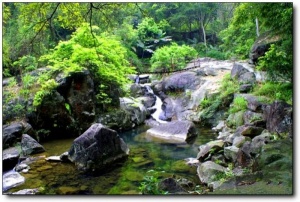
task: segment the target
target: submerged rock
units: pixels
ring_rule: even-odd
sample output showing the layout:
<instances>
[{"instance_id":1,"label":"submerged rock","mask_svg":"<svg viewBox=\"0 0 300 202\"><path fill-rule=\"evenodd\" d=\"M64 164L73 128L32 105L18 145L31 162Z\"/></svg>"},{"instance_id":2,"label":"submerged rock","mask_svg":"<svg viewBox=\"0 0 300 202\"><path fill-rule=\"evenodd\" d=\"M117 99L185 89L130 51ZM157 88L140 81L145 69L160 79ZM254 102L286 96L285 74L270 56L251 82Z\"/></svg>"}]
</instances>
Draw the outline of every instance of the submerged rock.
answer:
<instances>
[{"instance_id":1,"label":"submerged rock","mask_svg":"<svg viewBox=\"0 0 300 202\"><path fill-rule=\"evenodd\" d=\"M26 189L20 190L16 192L13 192L12 195L34 195L39 192L39 189L37 188L35 189Z\"/></svg>"},{"instance_id":2,"label":"submerged rock","mask_svg":"<svg viewBox=\"0 0 300 202\"><path fill-rule=\"evenodd\" d=\"M172 121L155 127L148 130L147 129L146 135L148 136L157 138L163 140L163 142L172 143L192 143L194 142L196 137L197 137L197 132L195 126L192 122L188 121Z\"/></svg>"},{"instance_id":3,"label":"submerged rock","mask_svg":"<svg viewBox=\"0 0 300 202\"><path fill-rule=\"evenodd\" d=\"M69 151L69 158L71 162L74 162L78 169L85 171L99 171L109 167L110 169L118 162L126 158L129 154L129 149L125 143L122 138L120 138L116 131L110 129L98 123L93 125L79 137L75 139Z\"/></svg>"},{"instance_id":4,"label":"submerged rock","mask_svg":"<svg viewBox=\"0 0 300 202\"><path fill-rule=\"evenodd\" d=\"M167 178L163 180L159 183L159 189L164 190L162 191L166 191L170 194L188 194L188 192L183 188L181 186L174 178Z\"/></svg>"}]
</instances>

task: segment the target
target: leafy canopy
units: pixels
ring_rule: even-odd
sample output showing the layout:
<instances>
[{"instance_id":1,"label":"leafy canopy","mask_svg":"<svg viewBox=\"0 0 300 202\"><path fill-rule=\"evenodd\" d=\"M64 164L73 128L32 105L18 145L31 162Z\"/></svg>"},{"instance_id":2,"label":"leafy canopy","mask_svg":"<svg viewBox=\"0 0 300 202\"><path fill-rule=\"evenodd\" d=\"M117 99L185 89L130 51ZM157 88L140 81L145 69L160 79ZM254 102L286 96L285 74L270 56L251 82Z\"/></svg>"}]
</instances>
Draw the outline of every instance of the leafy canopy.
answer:
<instances>
[{"instance_id":1,"label":"leafy canopy","mask_svg":"<svg viewBox=\"0 0 300 202\"><path fill-rule=\"evenodd\" d=\"M50 66L52 70L51 73L63 72L67 76L75 72L81 72L85 70L89 70L95 78L96 84L98 85L96 89L96 97L99 98L99 102L107 103L107 100L102 100L102 98L108 98L114 96L107 89L112 86L118 88L120 88L121 92L129 81L126 75L134 73L134 69L131 67L126 59L126 50L114 36L111 36L106 33L100 33L98 26L92 26L92 31L90 26L86 23L84 24L73 33L71 39L67 41L61 42L48 54L41 57L40 61L44 62ZM44 82L41 78L40 83ZM38 101L36 105L41 104ZM50 78L45 77L46 79Z\"/></svg>"}]
</instances>

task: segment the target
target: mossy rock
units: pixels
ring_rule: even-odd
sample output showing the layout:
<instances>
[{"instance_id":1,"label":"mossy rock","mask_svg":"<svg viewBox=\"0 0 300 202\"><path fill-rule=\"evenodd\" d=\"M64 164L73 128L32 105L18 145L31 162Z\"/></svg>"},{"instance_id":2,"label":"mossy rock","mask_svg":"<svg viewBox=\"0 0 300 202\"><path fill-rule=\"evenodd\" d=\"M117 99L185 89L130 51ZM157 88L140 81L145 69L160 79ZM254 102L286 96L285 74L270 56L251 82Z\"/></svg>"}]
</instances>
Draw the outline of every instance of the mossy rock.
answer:
<instances>
[{"instance_id":1,"label":"mossy rock","mask_svg":"<svg viewBox=\"0 0 300 202\"><path fill-rule=\"evenodd\" d=\"M229 116L226 121L226 122L229 127L233 127L236 128L244 124L243 115L244 117L244 111L240 111L235 113L229 115Z\"/></svg>"},{"instance_id":2,"label":"mossy rock","mask_svg":"<svg viewBox=\"0 0 300 202\"><path fill-rule=\"evenodd\" d=\"M133 171L126 171L124 175L127 180L133 182L138 182L143 180L144 176L140 173Z\"/></svg>"}]
</instances>

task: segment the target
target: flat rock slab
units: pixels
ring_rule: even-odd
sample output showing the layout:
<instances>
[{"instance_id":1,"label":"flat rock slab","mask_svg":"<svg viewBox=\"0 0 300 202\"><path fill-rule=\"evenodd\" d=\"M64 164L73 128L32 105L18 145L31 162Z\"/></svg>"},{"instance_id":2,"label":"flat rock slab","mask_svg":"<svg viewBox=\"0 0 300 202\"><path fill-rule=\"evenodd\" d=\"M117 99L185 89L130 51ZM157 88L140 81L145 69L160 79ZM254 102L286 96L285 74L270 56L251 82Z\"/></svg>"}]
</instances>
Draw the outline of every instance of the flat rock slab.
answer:
<instances>
[{"instance_id":1,"label":"flat rock slab","mask_svg":"<svg viewBox=\"0 0 300 202\"><path fill-rule=\"evenodd\" d=\"M19 174L20 173L13 171L11 171L3 175L3 184L2 191L6 191L12 188L22 184L25 182L25 178Z\"/></svg>"},{"instance_id":2,"label":"flat rock slab","mask_svg":"<svg viewBox=\"0 0 300 202\"><path fill-rule=\"evenodd\" d=\"M193 143L193 142L197 136L197 132L195 126L192 122L188 121L174 121L156 126L146 131L146 136L152 137L160 139L164 142L171 143Z\"/></svg>"}]
</instances>

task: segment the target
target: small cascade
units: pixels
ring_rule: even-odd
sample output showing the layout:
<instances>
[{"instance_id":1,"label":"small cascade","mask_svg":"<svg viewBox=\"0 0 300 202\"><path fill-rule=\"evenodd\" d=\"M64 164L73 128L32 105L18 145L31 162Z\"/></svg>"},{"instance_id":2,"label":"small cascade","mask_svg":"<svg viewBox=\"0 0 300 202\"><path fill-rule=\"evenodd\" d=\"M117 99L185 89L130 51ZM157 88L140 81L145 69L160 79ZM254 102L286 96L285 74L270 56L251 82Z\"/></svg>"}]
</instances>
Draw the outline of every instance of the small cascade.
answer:
<instances>
[{"instance_id":1,"label":"small cascade","mask_svg":"<svg viewBox=\"0 0 300 202\"><path fill-rule=\"evenodd\" d=\"M156 99L155 105L152 107L150 108L155 109L156 109L154 113L150 115L158 122L161 123L167 123L167 121L160 120L159 115L163 112L161 108L162 108L162 104L163 104L162 100L157 96L154 93L150 86L146 85L144 85L149 93L155 95Z\"/></svg>"}]
</instances>

